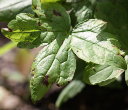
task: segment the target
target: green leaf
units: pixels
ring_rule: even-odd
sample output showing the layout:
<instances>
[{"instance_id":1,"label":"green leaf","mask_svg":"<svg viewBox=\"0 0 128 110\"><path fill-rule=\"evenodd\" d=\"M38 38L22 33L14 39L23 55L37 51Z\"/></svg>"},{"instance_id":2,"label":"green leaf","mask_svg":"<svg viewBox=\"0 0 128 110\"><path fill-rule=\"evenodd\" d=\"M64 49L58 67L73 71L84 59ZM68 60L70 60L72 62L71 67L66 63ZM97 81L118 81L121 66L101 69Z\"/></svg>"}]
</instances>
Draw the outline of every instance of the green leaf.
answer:
<instances>
[{"instance_id":1,"label":"green leaf","mask_svg":"<svg viewBox=\"0 0 128 110\"><path fill-rule=\"evenodd\" d=\"M38 18L40 18L41 27L45 28L51 31L59 31L63 32L64 31L68 31L69 33L70 28L71 20L70 22L70 17L67 13L65 9L66 8L63 8L60 4L56 3L48 3L42 4L38 1L40 0L33 0L33 5L32 3L33 11L37 14Z\"/></svg>"},{"instance_id":2,"label":"green leaf","mask_svg":"<svg viewBox=\"0 0 128 110\"><path fill-rule=\"evenodd\" d=\"M35 76L31 78L30 85L31 93L31 97L33 101L34 102L39 101L44 95L45 97L45 95L48 91L50 89L51 85L47 86L42 84L43 82L43 77L41 76Z\"/></svg>"},{"instance_id":3,"label":"green leaf","mask_svg":"<svg viewBox=\"0 0 128 110\"><path fill-rule=\"evenodd\" d=\"M59 38L55 40L50 44L41 50L37 57L36 58L33 65L33 70L34 75L40 75L44 77L48 77L48 83L55 83L55 82L60 85L62 85L66 83L71 80L73 78L76 66L76 62L75 57L71 49L70 48L70 39L65 39L65 40L62 45L61 41L63 41Z\"/></svg>"},{"instance_id":4,"label":"green leaf","mask_svg":"<svg viewBox=\"0 0 128 110\"><path fill-rule=\"evenodd\" d=\"M31 13L32 12L31 7L31 0L0 0L0 21L3 22L7 22L13 19L14 19L17 14L22 12Z\"/></svg>"},{"instance_id":5,"label":"green leaf","mask_svg":"<svg viewBox=\"0 0 128 110\"><path fill-rule=\"evenodd\" d=\"M22 13L16 16L16 20L12 20L8 25L8 28L10 29L2 29L2 31L5 36L13 41L18 43L18 47L27 48L31 48L38 47L40 44L45 43L49 43L53 41L57 36L63 36L67 35L70 29L70 20L69 16L66 12L66 11L61 5L54 3L49 5L43 8L46 8L43 10L48 12L46 13L44 13L42 17L35 18L34 15L30 14L28 14ZM61 13L61 16L56 15L53 13ZM43 18L43 16L49 16L47 17L49 18ZM48 7L52 7L52 9L50 8ZM55 11L56 9L57 11L57 12ZM59 25L56 25L57 24Z\"/></svg>"},{"instance_id":6,"label":"green leaf","mask_svg":"<svg viewBox=\"0 0 128 110\"><path fill-rule=\"evenodd\" d=\"M125 79L127 86L128 84L128 55L126 55L125 58L125 60L127 64L127 69L125 71Z\"/></svg>"},{"instance_id":7,"label":"green leaf","mask_svg":"<svg viewBox=\"0 0 128 110\"><path fill-rule=\"evenodd\" d=\"M82 91L85 86L86 85L82 82L78 80L76 80L72 81L69 85L67 85L64 89L60 94L56 102L56 106L59 107L65 102L71 98L72 98Z\"/></svg>"},{"instance_id":8,"label":"green leaf","mask_svg":"<svg viewBox=\"0 0 128 110\"><path fill-rule=\"evenodd\" d=\"M114 1L108 0L103 1L103 0L101 1L97 1L97 4L95 8L95 16L96 18L104 20L108 22L108 29L107 27L106 31L111 33L114 34L118 35L117 38L121 44L121 45L124 50L128 50L128 42L127 44L128 40L127 38L128 32L128 11L127 13L128 7L128 1L126 0L119 1L121 0Z\"/></svg>"},{"instance_id":9,"label":"green leaf","mask_svg":"<svg viewBox=\"0 0 128 110\"><path fill-rule=\"evenodd\" d=\"M86 83L94 85L98 84L103 86L108 84L112 82L120 76L124 71L123 69L108 65L101 65L93 64L89 64L85 69L84 73L84 77L83 79Z\"/></svg>"},{"instance_id":10,"label":"green leaf","mask_svg":"<svg viewBox=\"0 0 128 110\"><path fill-rule=\"evenodd\" d=\"M120 54L120 50L115 46L112 44L110 40L104 40L104 34L109 37L109 34L101 32L104 28L106 24L106 23L100 20L94 19L90 19L76 26L76 27L73 31L71 37L72 35L71 46L71 47L75 54L81 59L87 62L91 62L102 65L111 65L124 69L126 69L126 63L123 58Z\"/></svg>"},{"instance_id":11,"label":"green leaf","mask_svg":"<svg viewBox=\"0 0 128 110\"><path fill-rule=\"evenodd\" d=\"M40 51L33 64L32 68L32 72L34 75L35 76L31 79L38 77L42 77L42 85L46 85L47 86L52 84L55 83L60 86L63 85L67 84L68 82L72 80L76 67L76 61L75 56L71 49L70 48L70 39L66 39L65 38L64 43L63 40L59 35L58 39L56 39L47 46ZM35 80L37 79L33 80L30 82L35 83L32 81L37 81ZM35 91L34 93L36 93L36 89ZM63 43L61 43L62 41ZM33 86L32 88L34 88ZM40 91L39 89L38 91ZM37 94L33 94L35 95ZM34 100L36 100L35 98Z\"/></svg>"},{"instance_id":12,"label":"green leaf","mask_svg":"<svg viewBox=\"0 0 128 110\"><path fill-rule=\"evenodd\" d=\"M2 33L8 38L12 40L14 42L18 43L18 46L21 47L23 47L19 45L23 44L24 44L24 46L28 48L32 48L37 46L41 43L40 42L36 42L36 38L37 40L40 36L41 32L38 25L38 20L36 18L35 19L33 15L29 14L22 13L16 16L16 20L12 20L8 25L8 28L6 28L2 29Z\"/></svg>"},{"instance_id":13,"label":"green leaf","mask_svg":"<svg viewBox=\"0 0 128 110\"><path fill-rule=\"evenodd\" d=\"M73 15L73 19L76 17L77 21L77 23L79 23L85 20L92 18L93 17L92 13L93 14L91 7L91 4L86 0L82 0L81 2L77 2L73 4L72 3L73 10L73 14L74 12L75 17Z\"/></svg>"}]
</instances>

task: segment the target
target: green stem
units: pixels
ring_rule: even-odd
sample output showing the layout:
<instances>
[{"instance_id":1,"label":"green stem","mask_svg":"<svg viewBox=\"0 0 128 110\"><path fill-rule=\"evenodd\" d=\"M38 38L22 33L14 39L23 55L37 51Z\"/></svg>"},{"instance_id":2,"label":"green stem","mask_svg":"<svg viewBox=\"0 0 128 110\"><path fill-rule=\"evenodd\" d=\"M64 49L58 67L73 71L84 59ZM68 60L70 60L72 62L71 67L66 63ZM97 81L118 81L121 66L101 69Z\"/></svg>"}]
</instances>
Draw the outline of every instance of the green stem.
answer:
<instances>
[{"instance_id":1,"label":"green stem","mask_svg":"<svg viewBox=\"0 0 128 110\"><path fill-rule=\"evenodd\" d=\"M1 56L9 51L15 47L16 47L17 43L11 42L8 43L4 45L5 46L0 47L0 56Z\"/></svg>"}]
</instances>

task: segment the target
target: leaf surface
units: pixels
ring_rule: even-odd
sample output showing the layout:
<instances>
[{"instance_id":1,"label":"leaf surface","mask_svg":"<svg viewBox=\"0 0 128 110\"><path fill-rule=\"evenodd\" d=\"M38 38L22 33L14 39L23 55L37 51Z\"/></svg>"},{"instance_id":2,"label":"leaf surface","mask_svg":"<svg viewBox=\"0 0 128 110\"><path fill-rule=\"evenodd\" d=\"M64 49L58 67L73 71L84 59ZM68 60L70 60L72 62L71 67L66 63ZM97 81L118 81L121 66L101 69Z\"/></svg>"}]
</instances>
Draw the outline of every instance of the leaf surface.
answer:
<instances>
[{"instance_id":1,"label":"leaf surface","mask_svg":"<svg viewBox=\"0 0 128 110\"><path fill-rule=\"evenodd\" d=\"M41 76L35 76L31 78L30 84L31 94L31 98L33 101L34 102L39 101L44 95L45 97L45 95L48 91L50 89L51 85L47 86L42 84L43 82L43 77Z\"/></svg>"},{"instance_id":2,"label":"leaf surface","mask_svg":"<svg viewBox=\"0 0 128 110\"><path fill-rule=\"evenodd\" d=\"M73 15L73 19L76 17L77 24L78 23L79 23L85 20L90 19L94 16L91 14L93 14L90 2L86 0L83 0L72 4L73 10L74 8L73 12L75 16L75 17Z\"/></svg>"},{"instance_id":3,"label":"leaf surface","mask_svg":"<svg viewBox=\"0 0 128 110\"><path fill-rule=\"evenodd\" d=\"M70 29L70 20L69 16L66 11L61 5L54 3L52 4L48 4L50 5L46 6L44 10L48 12L47 13L43 13L43 16L39 17L36 18L34 15L30 14L22 13L16 16L16 19L11 21L8 25L8 29L2 29L3 34L7 37L13 41L18 43L18 47L27 48L31 48L38 47L40 44L45 43L49 43L53 41L57 36L63 36L67 35ZM55 13L57 14L56 10L60 13L62 13L61 16L55 15ZM44 18L44 16L48 16L48 18ZM49 9L49 7L52 7L52 9ZM52 6L53 4L53 8Z\"/></svg>"},{"instance_id":4,"label":"leaf surface","mask_svg":"<svg viewBox=\"0 0 128 110\"><path fill-rule=\"evenodd\" d=\"M84 74L84 81L90 84L95 85L97 84L102 85L106 85L112 82L120 76L124 71L123 69L108 65L101 65L92 64L88 65L85 69Z\"/></svg>"},{"instance_id":5,"label":"leaf surface","mask_svg":"<svg viewBox=\"0 0 128 110\"><path fill-rule=\"evenodd\" d=\"M85 84L79 80L75 80L73 81L68 85L64 88L64 89L60 94L56 102L56 106L59 107L65 102L70 99L72 98L82 91L85 86Z\"/></svg>"},{"instance_id":6,"label":"leaf surface","mask_svg":"<svg viewBox=\"0 0 128 110\"><path fill-rule=\"evenodd\" d=\"M127 0L119 1L121 0L116 1L106 0L104 1L97 1L97 4L95 9L95 13L94 13L96 18L101 19L102 19L108 22L108 27L106 29L107 32L118 35L117 38L121 44L122 49L126 50L127 52L128 48L127 49L128 45L128 42L127 44L128 40L127 38L128 32L128 11L127 13L128 7L128 2Z\"/></svg>"},{"instance_id":7,"label":"leaf surface","mask_svg":"<svg viewBox=\"0 0 128 110\"><path fill-rule=\"evenodd\" d=\"M71 81L74 75L76 67L76 61L75 56L71 49L70 48L70 39L65 39L64 42L62 43L59 41L63 41L59 38L49 44L49 45L42 49L36 58L33 64L32 68L32 72L34 75L34 76L31 81L31 83L33 83L38 79L35 79L37 77L42 77L42 85L48 86L54 83L58 83L56 84L59 85L59 86L67 84L70 80ZM31 87L32 92L33 90L32 88L35 88L35 87L36 86L31 86ZM36 89L35 90L34 94L35 92L36 94ZM34 78L35 80L33 80ZM34 100L36 100L35 98Z\"/></svg>"},{"instance_id":8,"label":"leaf surface","mask_svg":"<svg viewBox=\"0 0 128 110\"><path fill-rule=\"evenodd\" d=\"M103 31L103 30L106 24L106 23L100 20L94 19L90 19L76 26L76 27L73 31L71 37L72 35L71 46L71 47L76 55L81 59L87 62L91 62L102 65L111 65L124 69L126 69L126 63L123 58L120 54L120 50L115 46L110 42L112 41L107 40L107 41L103 39L105 34L105 36L110 36L105 33L100 33Z\"/></svg>"},{"instance_id":9,"label":"leaf surface","mask_svg":"<svg viewBox=\"0 0 128 110\"><path fill-rule=\"evenodd\" d=\"M40 20L41 26L41 27L46 28L51 31L69 31L70 29L70 25L71 23L70 18L65 9L66 8L63 8L60 4L56 3L50 3L40 4L42 3L38 1L40 0L33 0L33 2L32 6L33 10L37 15Z\"/></svg>"}]
</instances>

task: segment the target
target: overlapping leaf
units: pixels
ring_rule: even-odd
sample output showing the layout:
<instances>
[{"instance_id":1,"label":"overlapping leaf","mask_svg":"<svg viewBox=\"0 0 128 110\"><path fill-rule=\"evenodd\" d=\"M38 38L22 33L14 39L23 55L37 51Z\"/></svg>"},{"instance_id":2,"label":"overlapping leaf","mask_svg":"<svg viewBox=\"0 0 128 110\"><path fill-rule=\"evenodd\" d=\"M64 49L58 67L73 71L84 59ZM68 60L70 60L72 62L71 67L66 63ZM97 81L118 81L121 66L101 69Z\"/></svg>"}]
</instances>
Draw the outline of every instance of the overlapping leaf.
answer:
<instances>
[{"instance_id":1,"label":"overlapping leaf","mask_svg":"<svg viewBox=\"0 0 128 110\"><path fill-rule=\"evenodd\" d=\"M109 24L107 29L105 30L113 34L119 35L117 37L117 38L121 44L122 49L126 50L126 51L128 50L127 46L128 48L128 43L126 42L128 42L127 38L128 34L128 11L127 13L128 7L128 1L126 0L120 0L122 1L118 0L114 1L108 0L103 1L103 0L102 1L98 1L95 9L95 17L99 19L102 19L108 22L108 24Z\"/></svg>"},{"instance_id":2,"label":"overlapping leaf","mask_svg":"<svg viewBox=\"0 0 128 110\"><path fill-rule=\"evenodd\" d=\"M75 17L73 15L73 19L76 17L77 24L78 23L79 23L85 20L90 19L93 17L93 13L90 2L87 0L82 0L78 2L72 4L73 10L74 8L73 12L75 16Z\"/></svg>"},{"instance_id":3,"label":"overlapping leaf","mask_svg":"<svg viewBox=\"0 0 128 110\"><path fill-rule=\"evenodd\" d=\"M41 31L40 33L39 27L37 23L38 22L34 17L33 15L29 14L22 13L22 14L17 15L16 20L12 20L8 25L8 29L6 28L2 30L3 34L8 38L15 42L17 42L19 47L22 47L22 44L25 48L26 47L30 48L35 47L39 44L40 44L40 42L36 42L36 39L40 37Z\"/></svg>"},{"instance_id":4,"label":"overlapping leaf","mask_svg":"<svg viewBox=\"0 0 128 110\"><path fill-rule=\"evenodd\" d=\"M56 3L49 3L41 4L40 0L33 0L33 2L32 6L33 10L37 15L40 20L40 23L41 27L46 28L51 31L69 31L70 29L70 18L66 11L60 4Z\"/></svg>"},{"instance_id":5,"label":"overlapping leaf","mask_svg":"<svg viewBox=\"0 0 128 110\"><path fill-rule=\"evenodd\" d=\"M65 88L64 89L59 96L56 102L56 106L58 107L62 106L60 105L62 104L71 98L72 98L78 94L78 93L82 91L82 90L85 86L86 85L82 82L78 80L75 80L73 81Z\"/></svg>"},{"instance_id":6,"label":"overlapping leaf","mask_svg":"<svg viewBox=\"0 0 128 110\"><path fill-rule=\"evenodd\" d=\"M23 47L32 48L36 47L43 43L47 43L50 45L48 45L44 48L42 50L36 58L34 63L33 66L32 73L34 73L34 75L31 80L30 83L32 98L34 101L38 100L42 97L43 97L46 92L53 83L57 83L59 85L63 85L67 83L73 78L76 66L75 56L71 49L70 48L70 39L67 38L70 30L70 18L65 9L60 5L56 3L47 3L43 4L38 0L33 0L33 9L37 16L37 19L34 15L30 14L26 14L24 13L17 15L16 20L12 20L8 25L8 29L3 29L2 31L5 36L9 38L15 42L17 42L19 47Z\"/></svg>"},{"instance_id":7,"label":"overlapping leaf","mask_svg":"<svg viewBox=\"0 0 128 110\"><path fill-rule=\"evenodd\" d=\"M81 59L82 59L87 62L91 62L102 65L112 65L121 68L126 69L126 64L123 58L120 54L119 49L113 45L110 41L104 41L101 35L105 33L101 33L106 23L100 20L95 19L91 19L89 20L84 22L80 24L73 30L71 43L71 47L76 55Z\"/></svg>"},{"instance_id":8,"label":"overlapping leaf","mask_svg":"<svg viewBox=\"0 0 128 110\"><path fill-rule=\"evenodd\" d=\"M42 7L44 8L43 11L45 11L40 13L43 14L43 15L37 18L34 17L34 15L22 13L18 15L17 14L16 20L13 20L9 23L8 28L10 29L3 29L2 31L4 35L13 41L18 42L18 46L21 47L33 48L38 46L43 43L49 43L55 39L56 37L61 35L66 34L69 32L70 28L70 20L69 16L66 12L64 8L60 5L56 3L50 3L48 4L44 4L46 5ZM48 8L51 7L53 8ZM38 8L40 8L39 6Z\"/></svg>"},{"instance_id":9,"label":"overlapping leaf","mask_svg":"<svg viewBox=\"0 0 128 110\"><path fill-rule=\"evenodd\" d=\"M94 85L97 84L102 85L106 85L112 82L120 76L124 71L124 69L118 68L113 66L107 65L101 65L93 64L89 64L85 69L84 73L84 77L83 80L87 83Z\"/></svg>"}]
</instances>

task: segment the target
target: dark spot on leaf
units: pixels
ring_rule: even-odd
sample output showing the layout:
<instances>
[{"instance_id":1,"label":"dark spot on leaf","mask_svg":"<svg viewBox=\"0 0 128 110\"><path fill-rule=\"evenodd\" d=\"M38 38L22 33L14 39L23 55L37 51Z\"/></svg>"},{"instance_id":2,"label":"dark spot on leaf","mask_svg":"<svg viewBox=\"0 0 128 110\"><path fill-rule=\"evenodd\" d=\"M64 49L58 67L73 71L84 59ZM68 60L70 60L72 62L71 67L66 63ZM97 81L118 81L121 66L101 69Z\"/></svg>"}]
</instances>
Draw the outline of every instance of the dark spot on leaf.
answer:
<instances>
[{"instance_id":1,"label":"dark spot on leaf","mask_svg":"<svg viewBox=\"0 0 128 110\"><path fill-rule=\"evenodd\" d=\"M9 32L12 32L12 29L8 28Z\"/></svg>"},{"instance_id":2,"label":"dark spot on leaf","mask_svg":"<svg viewBox=\"0 0 128 110\"><path fill-rule=\"evenodd\" d=\"M35 71L35 68L32 68L32 72Z\"/></svg>"},{"instance_id":3,"label":"dark spot on leaf","mask_svg":"<svg viewBox=\"0 0 128 110\"><path fill-rule=\"evenodd\" d=\"M71 81L68 81L69 84Z\"/></svg>"},{"instance_id":4,"label":"dark spot on leaf","mask_svg":"<svg viewBox=\"0 0 128 110\"><path fill-rule=\"evenodd\" d=\"M37 60L35 59L32 61L35 62Z\"/></svg>"},{"instance_id":5,"label":"dark spot on leaf","mask_svg":"<svg viewBox=\"0 0 128 110\"><path fill-rule=\"evenodd\" d=\"M38 26L41 26L41 24L42 23L38 22Z\"/></svg>"},{"instance_id":6,"label":"dark spot on leaf","mask_svg":"<svg viewBox=\"0 0 128 110\"><path fill-rule=\"evenodd\" d=\"M58 84L55 84L59 87L62 87Z\"/></svg>"},{"instance_id":7,"label":"dark spot on leaf","mask_svg":"<svg viewBox=\"0 0 128 110\"><path fill-rule=\"evenodd\" d=\"M123 57L124 59L124 56L119 53L116 55Z\"/></svg>"},{"instance_id":8,"label":"dark spot on leaf","mask_svg":"<svg viewBox=\"0 0 128 110\"><path fill-rule=\"evenodd\" d=\"M36 14L34 14L34 17L38 17L38 15Z\"/></svg>"},{"instance_id":9,"label":"dark spot on leaf","mask_svg":"<svg viewBox=\"0 0 128 110\"><path fill-rule=\"evenodd\" d=\"M56 16L62 16L61 13L55 10L53 10L53 14Z\"/></svg>"},{"instance_id":10,"label":"dark spot on leaf","mask_svg":"<svg viewBox=\"0 0 128 110\"><path fill-rule=\"evenodd\" d=\"M48 80L49 76L45 76L43 80L43 84L47 86L49 85L49 84Z\"/></svg>"},{"instance_id":11,"label":"dark spot on leaf","mask_svg":"<svg viewBox=\"0 0 128 110\"><path fill-rule=\"evenodd\" d=\"M38 8L36 7L38 6L33 6L34 9Z\"/></svg>"}]
</instances>

